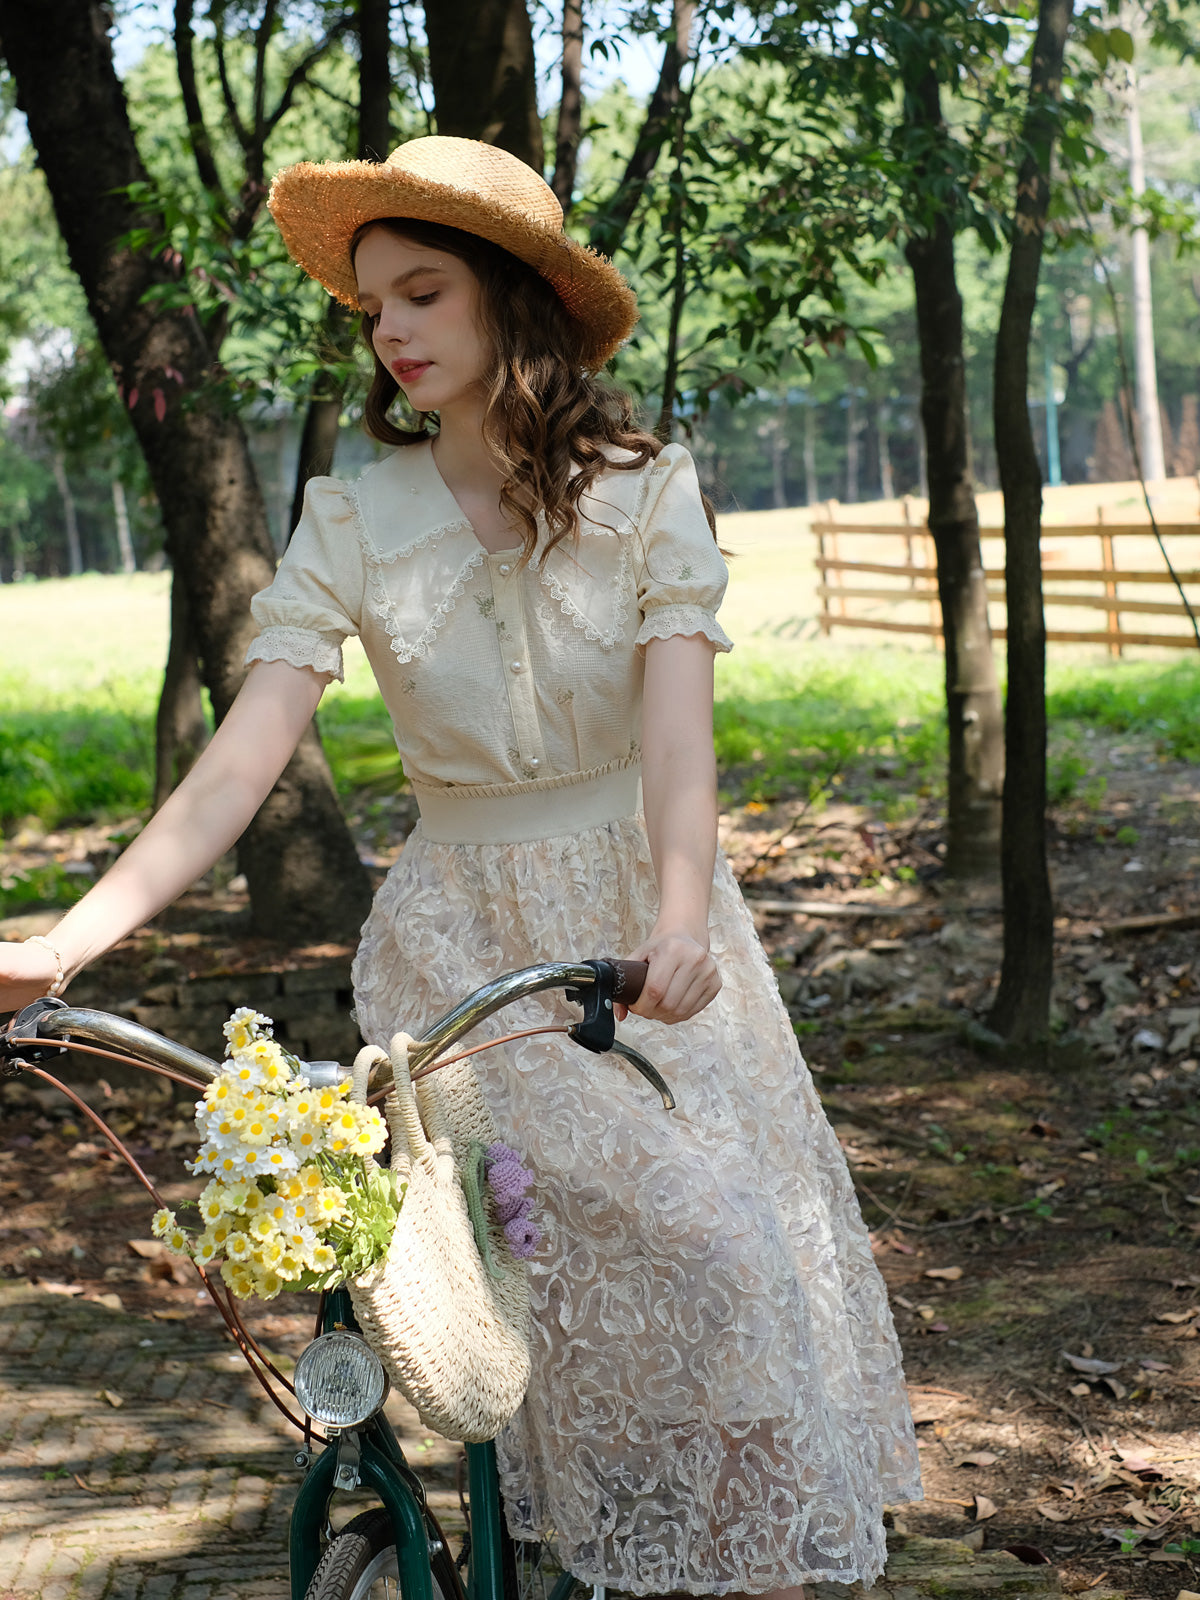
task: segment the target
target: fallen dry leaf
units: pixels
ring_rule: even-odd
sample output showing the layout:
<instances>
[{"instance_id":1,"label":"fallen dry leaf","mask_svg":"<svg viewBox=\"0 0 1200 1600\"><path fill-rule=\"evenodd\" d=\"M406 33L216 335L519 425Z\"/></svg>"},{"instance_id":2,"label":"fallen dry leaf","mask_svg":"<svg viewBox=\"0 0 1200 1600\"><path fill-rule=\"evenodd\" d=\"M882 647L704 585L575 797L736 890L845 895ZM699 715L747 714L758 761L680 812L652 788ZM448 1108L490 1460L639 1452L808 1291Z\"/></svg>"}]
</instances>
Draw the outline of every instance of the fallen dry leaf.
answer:
<instances>
[{"instance_id":1,"label":"fallen dry leaf","mask_svg":"<svg viewBox=\"0 0 1200 1600\"><path fill-rule=\"evenodd\" d=\"M1080 1382L1069 1386L1068 1392L1073 1396L1082 1398L1090 1396L1092 1392L1090 1385L1084 1382Z\"/></svg>"},{"instance_id":2,"label":"fallen dry leaf","mask_svg":"<svg viewBox=\"0 0 1200 1600\"><path fill-rule=\"evenodd\" d=\"M979 1451L959 1457L953 1464L958 1467L967 1466L981 1467L995 1464L999 1459L998 1455L985 1451Z\"/></svg>"},{"instance_id":3,"label":"fallen dry leaf","mask_svg":"<svg viewBox=\"0 0 1200 1600\"><path fill-rule=\"evenodd\" d=\"M932 1322L937 1316L937 1312L935 1308L927 1304L919 1304L915 1308L919 1317L926 1322Z\"/></svg>"},{"instance_id":4,"label":"fallen dry leaf","mask_svg":"<svg viewBox=\"0 0 1200 1600\"><path fill-rule=\"evenodd\" d=\"M1070 1512L1045 1503L1036 1504L1037 1513L1047 1520L1057 1523L1065 1522L1070 1520Z\"/></svg>"},{"instance_id":5,"label":"fallen dry leaf","mask_svg":"<svg viewBox=\"0 0 1200 1600\"><path fill-rule=\"evenodd\" d=\"M1176 1596L1176 1600L1200 1600L1200 1593L1189 1589L1181 1589Z\"/></svg>"},{"instance_id":6,"label":"fallen dry leaf","mask_svg":"<svg viewBox=\"0 0 1200 1600\"><path fill-rule=\"evenodd\" d=\"M109 1405L115 1409L119 1409L123 1407L125 1402L122 1396L116 1392L110 1389L103 1389L98 1393L98 1397L104 1399Z\"/></svg>"},{"instance_id":7,"label":"fallen dry leaf","mask_svg":"<svg viewBox=\"0 0 1200 1600\"><path fill-rule=\"evenodd\" d=\"M980 1527L976 1526L971 1528L964 1534L960 1536L959 1541L973 1551L978 1552L982 1550L985 1542L985 1531Z\"/></svg>"},{"instance_id":8,"label":"fallen dry leaf","mask_svg":"<svg viewBox=\"0 0 1200 1600\"><path fill-rule=\"evenodd\" d=\"M996 1504L986 1496L976 1495L974 1499L974 1517L976 1522L981 1522L997 1515L998 1508Z\"/></svg>"},{"instance_id":9,"label":"fallen dry leaf","mask_svg":"<svg viewBox=\"0 0 1200 1600\"><path fill-rule=\"evenodd\" d=\"M1075 1371L1095 1376L1113 1373L1120 1370L1122 1363L1105 1361L1100 1359L1074 1355L1062 1350L1059 1356Z\"/></svg>"},{"instance_id":10,"label":"fallen dry leaf","mask_svg":"<svg viewBox=\"0 0 1200 1600\"><path fill-rule=\"evenodd\" d=\"M951 1282L959 1281L964 1276L964 1269L958 1266L951 1266L942 1268L931 1268L926 1270L923 1275L926 1278Z\"/></svg>"},{"instance_id":11,"label":"fallen dry leaf","mask_svg":"<svg viewBox=\"0 0 1200 1600\"><path fill-rule=\"evenodd\" d=\"M1158 1313L1154 1320L1160 1323L1176 1325L1191 1321L1200 1315L1200 1306L1192 1306L1183 1311Z\"/></svg>"},{"instance_id":12,"label":"fallen dry leaf","mask_svg":"<svg viewBox=\"0 0 1200 1600\"><path fill-rule=\"evenodd\" d=\"M1126 1388L1117 1379L1106 1375L1100 1380L1103 1387L1107 1388L1115 1399L1121 1400L1126 1397Z\"/></svg>"},{"instance_id":13,"label":"fallen dry leaf","mask_svg":"<svg viewBox=\"0 0 1200 1600\"><path fill-rule=\"evenodd\" d=\"M55 1295L70 1296L82 1295L85 1287L81 1284L71 1284L50 1280L38 1279L35 1286L43 1292Z\"/></svg>"}]
</instances>

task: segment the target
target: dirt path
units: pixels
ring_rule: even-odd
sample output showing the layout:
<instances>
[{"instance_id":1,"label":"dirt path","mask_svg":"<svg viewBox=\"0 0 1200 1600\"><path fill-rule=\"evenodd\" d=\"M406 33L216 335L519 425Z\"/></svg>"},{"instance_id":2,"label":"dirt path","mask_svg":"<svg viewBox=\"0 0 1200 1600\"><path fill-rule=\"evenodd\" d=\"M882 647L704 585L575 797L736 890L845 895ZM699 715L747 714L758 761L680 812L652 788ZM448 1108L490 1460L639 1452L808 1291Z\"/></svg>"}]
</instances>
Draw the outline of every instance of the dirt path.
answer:
<instances>
[{"instance_id":1,"label":"dirt path","mask_svg":"<svg viewBox=\"0 0 1200 1600\"><path fill-rule=\"evenodd\" d=\"M724 819L725 844L752 902L809 1062L850 1161L904 1344L922 1449L926 1502L894 1509L898 1530L1042 1556L1059 1568L1065 1593L1116 1591L1157 1600L1200 1588L1200 1108L1200 933L1187 914L1200 912L1200 772L1155 761L1148 743L1099 740L1092 759L1109 781L1099 804L1080 797L1055 815L1052 847L1058 915L1057 1045L1048 1063L997 1055L982 1025L1001 950L995 895L955 896L939 879L941 842L935 818L918 813L896 824L849 805L810 815L798 803L746 808ZM194 1293L129 1248L148 1233L148 1208L130 1181L53 1095L18 1083L1 1088L0 1205L7 1221L0 1257L7 1293L62 1289L64 1303L115 1294L123 1313L201 1327ZM170 971L200 975L267 968L285 953L241 935L237 885L195 896L76 985L72 999L120 1007ZM171 1192L187 1120L169 1099L118 1088L104 1105ZM103 865L109 842L98 833L30 842L30 851L70 851L88 870ZM761 909L776 901L821 903L823 916ZM1127 932L1130 918L1176 918L1154 931ZM3 931L33 931L30 917ZM272 1337L301 1337L280 1323Z\"/></svg>"}]
</instances>

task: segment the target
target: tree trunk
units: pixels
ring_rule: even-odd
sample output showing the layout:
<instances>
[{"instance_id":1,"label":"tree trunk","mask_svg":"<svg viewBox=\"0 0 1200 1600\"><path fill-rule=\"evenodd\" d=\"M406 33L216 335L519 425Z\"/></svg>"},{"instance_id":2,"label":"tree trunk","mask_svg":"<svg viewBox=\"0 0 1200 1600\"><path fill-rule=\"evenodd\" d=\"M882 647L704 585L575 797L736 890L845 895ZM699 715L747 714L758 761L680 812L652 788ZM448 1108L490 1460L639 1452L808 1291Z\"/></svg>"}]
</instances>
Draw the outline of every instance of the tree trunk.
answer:
<instances>
[{"instance_id":1,"label":"tree trunk","mask_svg":"<svg viewBox=\"0 0 1200 1600\"><path fill-rule=\"evenodd\" d=\"M1045 634L1040 547L1041 475L1027 405L1029 344L1050 194L1050 171L1065 46L1073 0L1041 0L1021 146L1025 153L1018 171L1011 251L996 345L993 403L996 451L1005 511L1008 681L1006 728L1007 777L1003 805L1002 875L1004 903L1004 950L1000 986L991 1013L991 1025L1014 1045L1037 1046L1047 1039L1053 966L1053 909L1046 854L1045 821L1046 785Z\"/></svg>"},{"instance_id":2,"label":"tree trunk","mask_svg":"<svg viewBox=\"0 0 1200 1600\"><path fill-rule=\"evenodd\" d=\"M893 466L890 450L890 409L886 401L878 403L876 410L876 429L881 499L888 500L895 498L895 487Z\"/></svg>"},{"instance_id":3,"label":"tree trunk","mask_svg":"<svg viewBox=\"0 0 1200 1600\"><path fill-rule=\"evenodd\" d=\"M132 253L118 242L132 229L149 224L128 198L128 185L148 182L131 131L123 91L114 69L108 31L112 14L100 0L60 0L48 31L42 0L0 0L0 37L75 272L80 279L107 358L121 388L159 500L172 564L185 585L206 687L217 719L226 713L244 676L243 655L254 629L247 605L252 594L269 582L275 569L264 509L242 426L210 385L210 353L197 318L144 303L145 292L170 280L174 267L161 256ZM249 883L255 924L261 931L297 939L349 937L357 930L369 900L368 881L342 818L315 730L310 728L276 788L239 844L239 864Z\"/></svg>"},{"instance_id":4,"label":"tree trunk","mask_svg":"<svg viewBox=\"0 0 1200 1600\"><path fill-rule=\"evenodd\" d=\"M811 507L820 504L819 483L816 464L816 407L810 391L805 398L804 411L803 460L805 476L805 486L806 504Z\"/></svg>"},{"instance_id":5,"label":"tree trunk","mask_svg":"<svg viewBox=\"0 0 1200 1600\"><path fill-rule=\"evenodd\" d=\"M845 503L852 505L858 503L860 498L859 475L859 456L860 428L856 395L852 389L847 397L846 418Z\"/></svg>"},{"instance_id":6,"label":"tree trunk","mask_svg":"<svg viewBox=\"0 0 1200 1600\"><path fill-rule=\"evenodd\" d=\"M590 247L610 256L614 254L641 198L646 182L653 172L660 154L670 135L681 96L683 67L688 57L697 0L673 0L671 33L666 43L659 79L650 100L638 138L623 175L609 202L593 221L589 234Z\"/></svg>"},{"instance_id":7,"label":"tree trunk","mask_svg":"<svg viewBox=\"0 0 1200 1600\"><path fill-rule=\"evenodd\" d=\"M1141 475L1151 483L1166 477L1164 441L1160 415L1154 338L1149 236L1145 223L1135 217L1131 240L1131 265L1136 402ZM1127 76L1126 113L1129 144L1129 176L1131 192L1136 197L1144 196L1146 185L1144 151L1141 125L1139 84L1136 68L1130 65Z\"/></svg>"},{"instance_id":8,"label":"tree trunk","mask_svg":"<svg viewBox=\"0 0 1200 1600\"><path fill-rule=\"evenodd\" d=\"M195 637L190 621L186 591L178 577L173 575L171 590L170 630L168 656L156 715L155 744L156 765L153 809L157 811L193 765L208 741L209 730L204 708Z\"/></svg>"},{"instance_id":9,"label":"tree trunk","mask_svg":"<svg viewBox=\"0 0 1200 1600\"><path fill-rule=\"evenodd\" d=\"M77 508L67 475L64 453L56 449L53 455L53 472L63 506L66 540L68 555L68 571L73 577L83 573L83 560L78 528Z\"/></svg>"},{"instance_id":10,"label":"tree trunk","mask_svg":"<svg viewBox=\"0 0 1200 1600\"><path fill-rule=\"evenodd\" d=\"M390 28L391 0L358 0L357 27L359 38L359 107L356 157L360 160L383 160L391 146L390 100ZM311 478L332 473L344 400L343 387L332 372L325 371L316 375L302 428L288 536L300 522L306 486ZM353 342L355 315L331 298L327 304L322 341L331 350L342 351Z\"/></svg>"},{"instance_id":11,"label":"tree trunk","mask_svg":"<svg viewBox=\"0 0 1200 1600\"><path fill-rule=\"evenodd\" d=\"M935 543L945 651L945 686L948 732L947 870L953 877L976 878L995 874L1000 850L1001 795L1004 785L1003 718L988 618L977 511L969 455L962 303L956 282L953 233L945 215L938 215L928 235L911 237L904 251L913 274L922 380L921 406L929 503L929 527ZM937 80L930 72L923 77L917 91L924 116L940 122Z\"/></svg>"},{"instance_id":12,"label":"tree trunk","mask_svg":"<svg viewBox=\"0 0 1200 1600\"><path fill-rule=\"evenodd\" d=\"M132 541L126 496L123 483L120 478L115 476L112 480L112 493L118 550L122 572L128 575L136 571L136 561Z\"/></svg>"},{"instance_id":13,"label":"tree trunk","mask_svg":"<svg viewBox=\"0 0 1200 1600\"><path fill-rule=\"evenodd\" d=\"M561 94L557 120L555 147L555 165L551 186L563 209L564 217L568 215L572 206L582 125L582 94L581 85L584 30L583 17L583 0L563 0L561 72Z\"/></svg>"},{"instance_id":14,"label":"tree trunk","mask_svg":"<svg viewBox=\"0 0 1200 1600\"><path fill-rule=\"evenodd\" d=\"M425 0L424 17L439 134L477 139L495 145L519 157L540 174L544 164L543 131L538 113L532 29L526 0Z\"/></svg>"}]
</instances>

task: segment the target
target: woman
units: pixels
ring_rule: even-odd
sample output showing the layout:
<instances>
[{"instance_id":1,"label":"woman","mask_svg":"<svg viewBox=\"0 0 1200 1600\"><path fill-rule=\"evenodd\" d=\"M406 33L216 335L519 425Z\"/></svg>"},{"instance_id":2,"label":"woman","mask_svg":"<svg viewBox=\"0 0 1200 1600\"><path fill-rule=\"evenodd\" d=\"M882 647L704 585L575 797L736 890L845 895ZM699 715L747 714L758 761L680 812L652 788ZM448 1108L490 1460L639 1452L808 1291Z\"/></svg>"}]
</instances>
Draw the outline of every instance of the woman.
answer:
<instances>
[{"instance_id":1,"label":"woman","mask_svg":"<svg viewBox=\"0 0 1200 1600\"><path fill-rule=\"evenodd\" d=\"M360 1027L376 1043L437 1014L475 985L531 961L613 952L649 962L649 980L626 1028L673 1085L680 1112L666 1119L627 1076L531 1039L477 1057L481 1084L501 1133L536 1169L545 1240L532 1265L534 1382L498 1447L510 1524L517 1537L551 1536L578 1577L636 1593L769 1594L799 1600L804 1581L872 1581L884 1566L883 1501L919 1497L919 1472L892 1324L842 1155L822 1113L749 917L716 844L716 788L711 734L713 653L729 645L714 616L726 578L689 455L638 430L626 402L592 377L632 329L635 301L612 265L566 239L551 191L513 156L465 140L430 138L404 145L385 163L300 164L276 177L270 205L294 257L341 300L360 306L376 365L367 424L396 450L353 485L317 479L275 582L252 605L260 628L246 685L200 762L123 858L46 940L2 951L0 1003L14 1005L64 980L174 897L233 843L273 784L340 662L341 640L359 634L388 707L422 818L373 906L354 968ZM409 428L388 417L399 391Z\"/></svg>"}]
</instances>

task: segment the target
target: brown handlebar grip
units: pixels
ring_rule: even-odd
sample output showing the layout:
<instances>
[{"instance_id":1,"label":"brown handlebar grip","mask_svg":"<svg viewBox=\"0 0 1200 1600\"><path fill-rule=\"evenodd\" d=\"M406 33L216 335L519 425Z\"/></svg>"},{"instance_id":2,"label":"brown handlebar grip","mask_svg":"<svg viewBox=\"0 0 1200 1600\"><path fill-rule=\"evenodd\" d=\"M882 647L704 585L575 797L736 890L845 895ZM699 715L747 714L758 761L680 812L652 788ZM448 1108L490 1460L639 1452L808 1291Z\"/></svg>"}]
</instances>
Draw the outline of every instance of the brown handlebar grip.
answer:
<instances>
[{"instance_id":1,"label":"brown handlebar grip","mask_svg":"<svg viewBox=\"0 0 1200 1600\"><path fill-rule=\"evenodd\" d=\"M633 1005L641 995L648 973L648 964L644 962L614 959L611 963L618 973L618 982L613 998L623 1005Z\"/></svg>"}]
</instances>

